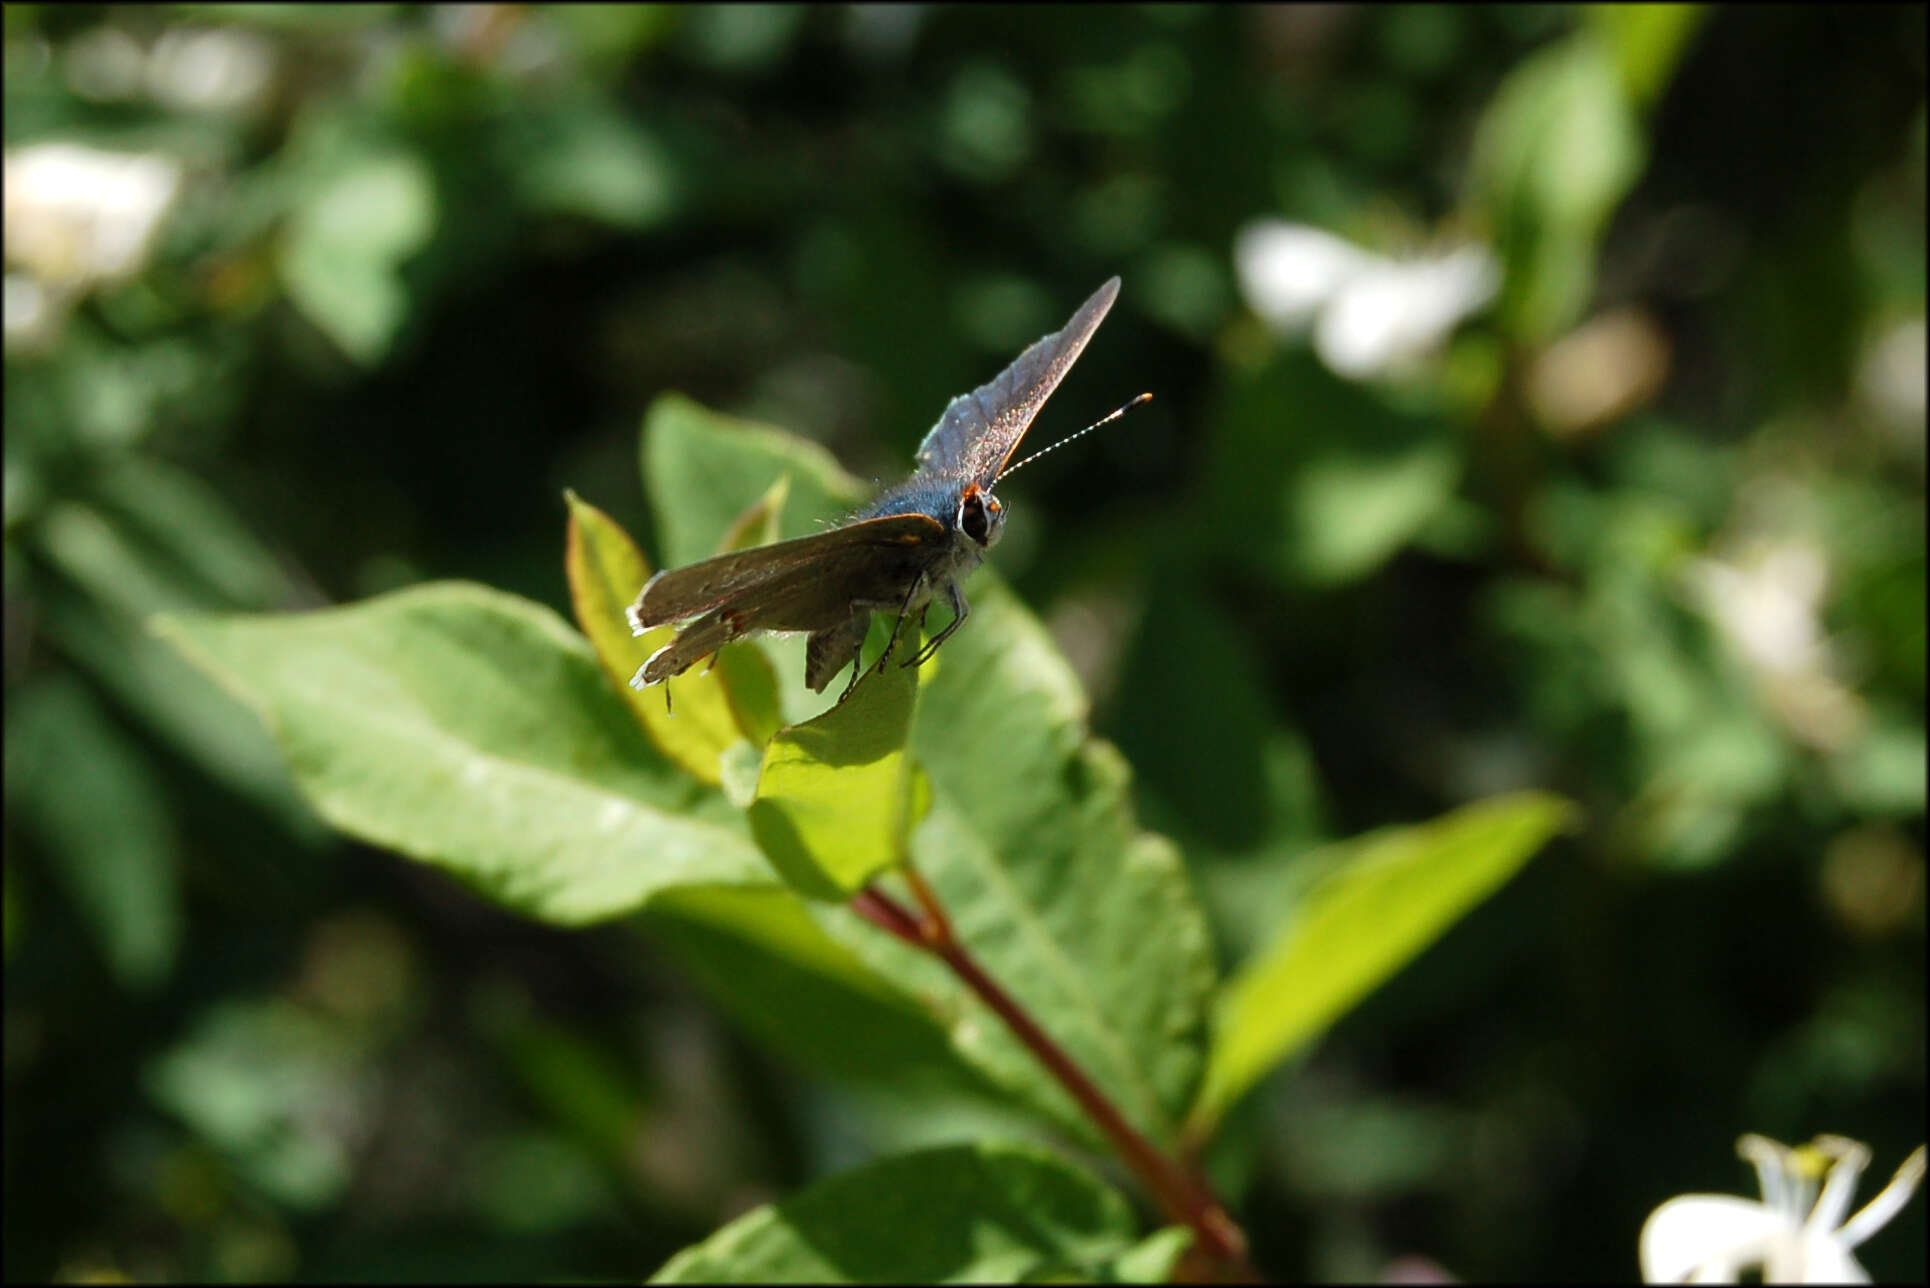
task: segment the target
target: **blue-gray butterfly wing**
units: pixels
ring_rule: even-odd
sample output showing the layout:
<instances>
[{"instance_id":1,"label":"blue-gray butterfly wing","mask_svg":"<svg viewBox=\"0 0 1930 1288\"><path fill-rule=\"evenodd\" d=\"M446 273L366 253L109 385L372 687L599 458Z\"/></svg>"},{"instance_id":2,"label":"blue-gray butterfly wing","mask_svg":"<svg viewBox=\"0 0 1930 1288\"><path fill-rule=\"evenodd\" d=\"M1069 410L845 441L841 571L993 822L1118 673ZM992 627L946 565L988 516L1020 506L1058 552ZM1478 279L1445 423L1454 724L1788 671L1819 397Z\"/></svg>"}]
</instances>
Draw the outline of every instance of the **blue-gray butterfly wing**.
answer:
<instances>
[{"instance_id":1,"label":"blue-gray butterfly wing","mask_svg":"<svg viewBox=\"0 0 1930 1288\"><path fill-rule=\"evenodd\" d=\"M920 445L915 462L920 473L935 474L990 489L1038 412L1068 372L1110 309L1121 286L1116 275L1092 294L1061 330L1037 340L992 381L953 400Z\"/></svg>"}]
</instances>

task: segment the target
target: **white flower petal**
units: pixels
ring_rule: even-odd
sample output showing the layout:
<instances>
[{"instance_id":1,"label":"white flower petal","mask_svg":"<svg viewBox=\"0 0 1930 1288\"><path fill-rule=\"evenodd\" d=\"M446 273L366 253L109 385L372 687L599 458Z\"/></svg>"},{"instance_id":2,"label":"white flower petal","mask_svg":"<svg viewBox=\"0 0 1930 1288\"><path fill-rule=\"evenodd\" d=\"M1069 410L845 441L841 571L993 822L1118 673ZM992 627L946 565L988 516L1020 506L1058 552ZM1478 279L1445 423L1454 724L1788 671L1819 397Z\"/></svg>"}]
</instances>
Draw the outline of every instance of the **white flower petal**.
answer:
<instances>
[{"instance_id":1,"label":"white flower petal","mask_svg":"<svg viewBox=\"0 0 1930 1288\"><path fill-rule=\"evenodd\" d=\"M1645 1282L1737 1282L1742 1267L1767 1263L1780 1241L1793 1241L1800 1232L1784 1215L1763 1204L1729 1196L1694 1194L1671 1199L1657 1208L1644 1224L1639 1243L1639 1259Z\"/></svg>"},{"instance_id":2,"label":"white flower petal","mask_svg":"<svg viewBox=\"0 0 1930 1288\"><path fill-rule=\"evenodd\" d=\"M176 28L163 33L148 57L147 77L151 94L164 106L191 111L250 112L264 101L273 85L276 64L275 47L261 35L237 28L192 29Z\"/></svg>"},{"instance_id":3,"label":"white flower petal","mask_svg":"<svg viewBox=\"0 0 1930 1288\"><path fill-rule=\"evenodd\" d=\"M1436 348L1460 321L1489 302L1499 284L1499 270L1490 254L1480 247L1465 247L1441 258L1403 263L1377 260L1343 283L1318 323L1314 341L1323 359L1336 373L1356 378L1377 374Z\"/></svg>"},{"instance_id":4,"label":"white flower petal","mask_svg":"<svg viewBox=\"0 0 1930 1288\"><path fill-rule=\"evenodd\" d=\"M1316 228L1273 219L1250 224L1236 237L1234 258L1243 296L1254 312L1275 329L1289 335L1304 331L1346 282L1382 261L1341 238Z\"/></svg>"},{"instance_id":5,"label":"white flower petal","mask_svg":"<svg viewBox=\"0 0 1930 1288\"><path fill-rule=\"evenodd\" d=\"M45 143L6 153L4 168L6 259L25 268L44 281L81 290L98 281L128 277L143 268L159 224L174 201L183 180L180 164L157 154L121 154L66 143Z\"/></svg>"},{"instance_id":6,"label":"white flower petal","mask_svg":"<svg viewBox=\"0 0 1930 1288\"><path fill-rule=\"evenodd\" d=\"M1838 1136L1822 1136L1813 1143L1815 1147L1834 1159L1829 1166L1821 1194L1805 1222L1806 1230L1833 1234L1840 1226L1854 1196L1856 1183L1872 1157L1869 1148L1859 1142Z\"/></svg>"},{"instance_id":7,"label":"white flower petal","mask_svg":"<svg viewBox=\"0 0 1930 1288\"><path fill-rule=\"evenodd\" d=\"M1920 1144L1907 1158L1884 1189L1838 1231L1838 1236L1846 1247L1855 1247L1888 1222L1909 1201L1926 1172L1926 1148Z\"/></svg>"},{"instance_id":8,"label":"white flower petal","mask_svg":"<svg viewBox=\"0 0 1930 1288\"><path fill-rule=\"evenodd\" d=\"M1799 1245L1799 1254L1791 1273L1786 1276L1765 1277L1771 1282L1790 1282L1810 1284L1831 1283L1871 1283L1869 1275L1852 1254L1849 1247L1833 1232L1811 1232L1803 1235Z\"/></svg>"}]
</instances>

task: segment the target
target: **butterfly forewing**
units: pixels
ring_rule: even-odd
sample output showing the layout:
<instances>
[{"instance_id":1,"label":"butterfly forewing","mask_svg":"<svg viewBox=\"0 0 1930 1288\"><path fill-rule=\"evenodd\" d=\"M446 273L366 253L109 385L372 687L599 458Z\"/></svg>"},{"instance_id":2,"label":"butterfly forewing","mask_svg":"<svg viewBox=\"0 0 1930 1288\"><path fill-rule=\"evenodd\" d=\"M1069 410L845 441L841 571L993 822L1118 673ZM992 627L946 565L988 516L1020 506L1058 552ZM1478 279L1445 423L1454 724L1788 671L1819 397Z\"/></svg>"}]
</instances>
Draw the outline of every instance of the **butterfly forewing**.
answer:
<instances>
[{"instance_id":1,"label":"butterfly forewing","mask_svg":"<svg viewBox=\"0 0 1930 1288\"><path fill-rule=\"evenodd\" d=\"M649 583L631 611L631 624L638 632L667 621L684 621L673 640L650 657L631 683L645 686L672 677L736 639L767 631L838 632L875 607L893 607L941 552L942 526L922 515L908 514L865 521L808 538L760 548L777 556L748 568L735 561L760 551L740 552L705 562L721 568L709 577L680 579L686 589L701 591L703 598L676 599L674 608L664 606ZM696 572L705 564L676 572ZM781 549L803 545L803 552Z\"/></svg>"},{"instance_id":2,"label":"butterfly forewing","mask_svg":"<svg viewBox=\"0 0 1930 1288\"><path fill-rule=\"evenodd\" d=\"M730 604L752 590L772 593L793 583L807 588L814 580L825 583L827 601L836 593L826 572L844 566L896 568L896 561L877 559L878 550L904 550L911 559L943 538L944 527L928 515L909 513L866 520L811 535L748 550L727 553L683 568L661 571L647 582L630 611L631 626L639 630L683 620ZM812 627L755 624L746 629L808 629Z\"/></svg>"},{"instance_id":3,"label":"butterfly forewing","mask_svg":"<svg viewBox=\"0 0 1930 1288\"><path fill-rule=\"evenodd\" d=\"M1101 286L1077 311L1064 328L1035 342L999 375L982 387L954 399L920 446L916 459L920 473L935 473L990 489L1038 412L1068 372L1108 312L1121 286L1116 276Z\"/></svg>"}]
</instances>

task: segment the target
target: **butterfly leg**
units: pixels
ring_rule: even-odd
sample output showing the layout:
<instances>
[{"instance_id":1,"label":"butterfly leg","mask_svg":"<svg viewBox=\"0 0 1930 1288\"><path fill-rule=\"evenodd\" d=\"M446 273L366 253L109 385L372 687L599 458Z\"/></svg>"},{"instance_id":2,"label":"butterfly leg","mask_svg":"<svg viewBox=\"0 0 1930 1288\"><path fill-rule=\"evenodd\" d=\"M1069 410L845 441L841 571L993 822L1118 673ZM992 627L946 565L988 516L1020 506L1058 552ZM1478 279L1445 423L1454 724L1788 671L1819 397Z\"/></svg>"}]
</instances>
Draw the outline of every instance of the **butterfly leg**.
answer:
<instances>
[{"instance_id":1,"label":"butterfly leg","mask_svg":"<svg viewBox=\"0 0 1930 1288\"><path fill-rule=\"evenodd\" d=\"M851 672L850 679L837 700L837 705L841 705L848 698L855 689L860 678L866 673L866 669L859 664L860 660L855 653L851 659Z\"/></svg>"},{"instance_id":2,"label":"butterfly leg","mask_svg":"<svg viewBox=\"0 0 1930 1288\"><path fill-rule=\"evenodd\" d=\"M930 659L942 643L959 628L969 614L969 607L956 580L948 587L954 618L945 628L925 644L923 648L903 665L909 667L915 667Z\"/></svg>"},{"instance_id":3,"label":"butterfly leg","mask_svg":"<svg viewBox=\"0 0 1930 1288\"><path fill-rule=\"evenodd\" d=\"M888 641L876 664L877 669L882 671L893 651L911 611L911 604L925 584L925 577L921 574L913 579ZM921 608L914 626L914 631L921 629L924 613Z\"/></svg>"}]
</instances>

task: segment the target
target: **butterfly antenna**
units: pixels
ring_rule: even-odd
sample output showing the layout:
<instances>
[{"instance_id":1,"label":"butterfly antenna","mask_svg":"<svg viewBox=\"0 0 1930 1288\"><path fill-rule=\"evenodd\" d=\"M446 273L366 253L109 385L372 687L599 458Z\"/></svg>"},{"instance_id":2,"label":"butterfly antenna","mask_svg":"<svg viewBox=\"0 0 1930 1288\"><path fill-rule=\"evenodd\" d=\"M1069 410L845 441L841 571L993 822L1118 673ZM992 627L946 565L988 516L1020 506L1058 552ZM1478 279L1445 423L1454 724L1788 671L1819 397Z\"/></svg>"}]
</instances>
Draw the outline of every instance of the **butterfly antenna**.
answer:
<instances>
[{"instance_id":1,"label":"butterfly antenna","mask_svg":"<svg viewBox=\"0 0 1930 1288\"><path fill-rule=\"evenodd\" d=\"M1132 409L1152 400L1153 395L1148 392L1141 394L1086 428L1075 432L1033 453L1003 470L997 478L1001 481L1024 466L1057 449L1116 420Z\"/></svg>"}]
</instances>

